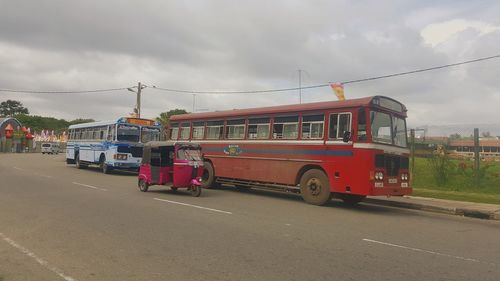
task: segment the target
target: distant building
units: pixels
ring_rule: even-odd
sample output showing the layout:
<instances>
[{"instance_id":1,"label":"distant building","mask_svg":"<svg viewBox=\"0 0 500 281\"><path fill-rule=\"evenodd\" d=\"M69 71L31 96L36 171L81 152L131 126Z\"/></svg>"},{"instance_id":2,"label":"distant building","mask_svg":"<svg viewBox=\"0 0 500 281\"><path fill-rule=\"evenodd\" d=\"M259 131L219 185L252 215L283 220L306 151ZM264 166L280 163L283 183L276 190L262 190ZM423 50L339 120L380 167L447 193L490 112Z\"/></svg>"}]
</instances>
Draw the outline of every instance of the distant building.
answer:
<instances>
[{"instance_id":1,"label":"distant building","mask_svg":"<svg viewBox=\"0 0 500 281\"><path fill-rule=\"evenodd\" d=\"M497 160L500 159L500 141L496 138L489 138L487 139L480 139L479 143L480 149L480 157L484 159L493 159ZM463 157L470 158L474 158L474 140L450 140L448 146L450 153L458 155Z\"/></svg>"}]
</instances>

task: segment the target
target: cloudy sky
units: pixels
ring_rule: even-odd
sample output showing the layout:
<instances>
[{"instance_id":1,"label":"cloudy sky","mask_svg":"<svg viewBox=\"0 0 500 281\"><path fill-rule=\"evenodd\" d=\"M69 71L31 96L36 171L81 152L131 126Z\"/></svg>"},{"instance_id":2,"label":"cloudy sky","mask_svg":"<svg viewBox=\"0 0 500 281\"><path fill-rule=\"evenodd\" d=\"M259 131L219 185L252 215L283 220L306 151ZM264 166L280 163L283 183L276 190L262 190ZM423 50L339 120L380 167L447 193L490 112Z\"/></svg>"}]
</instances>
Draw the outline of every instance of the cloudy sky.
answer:
<instances>
[{"instance_id":1,"label":"cloudy sky","mask_svg":"<svg viewBox=\"0 0 500 281\"><path fill-rule=\"evenodd\" d=\"M377 76L436 66L500 54L500 1L424 1L316 1L310 0L190 1L143 0L139 1L99 0L72 1L60 0L0 0L0 89L51 91L87 90L132 87L140 81L150 87L143 90L142 117L156 117L161 112L176 108L193 111L193 95L160 91L151 86L186 90L215 91L258 90L297 87L299 82L298 69L302 70L302 86ZM388 79L345 85L347 99L382 94L402 101L409 108L409 125L473 123L500 123L500 58L474 64ZM0 100L19 99L33 114L68 119L82 118L111 119L129 114L135 105L135 94L125 90L104 93L66 94L35 94L0 92ZM299 103L298 91L268 94L253 94L195 95L195 112ZM302 91L302 102L310 102L336 99L329 87Z\"/></svg>"}]
</instances>

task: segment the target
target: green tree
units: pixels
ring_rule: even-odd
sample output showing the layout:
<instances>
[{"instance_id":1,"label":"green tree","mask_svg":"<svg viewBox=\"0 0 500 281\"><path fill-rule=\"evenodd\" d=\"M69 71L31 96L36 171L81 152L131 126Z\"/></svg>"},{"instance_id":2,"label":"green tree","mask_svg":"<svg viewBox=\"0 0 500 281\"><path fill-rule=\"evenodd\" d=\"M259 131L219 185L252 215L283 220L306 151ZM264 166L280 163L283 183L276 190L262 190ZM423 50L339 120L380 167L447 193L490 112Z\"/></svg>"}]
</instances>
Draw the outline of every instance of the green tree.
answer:
<instances>
[{"instance_id":1,"label":"green tree","mask_svg":"<svg viewBox=\"0 0 500 281\"><path fill-rule=\"evenodd\" d=\"M174 109L172 110L168 110L170 111L160 113L160 116L155 118L156 121L160 122L162 127L164 128L168 126L170 117L174 115L177 115L189 113L186 110L182 109Z\"/></svg>"},{"instance_id":2,"label":"green tree","mask_svg":"<svg viewBox=\"0 0 500 281\"><path fill-rule=\"evenodd\" d=\"M456 133L451 135L448 137L452 140L457 140L462 138L460 134Z\"/></svg>"},{"instance_id":3,"label":"green tree","mask_svg":"<svg viewBox=\"0 0 500 281\"><path fill-rule=\"evenodd\" d=\"M169 124L170 117L174 115L177 115L189 113L186 110L182 109L174 109L172 110L168 110L170 111L160 113L160 116L155 118L155 120L159 122L161 125L161 129L163 138L166 138L166 128Z\"/></svg>"},{"instance_id":4,"label":"green tree","mask_svg":"<svg viewBox=\"0 0 500 281\"><path fill-rule=\"evenodd\" d=\"M9 117L11 117L18 114L29 114L29 113L28 109L24 107L22 103L20 101L12 100L6 100L8 101L1 102L0 105L0 116Z\"/></svg>"},{"instance_id":5,"label":"green tree","mask_svg":"<svg viewBox=\"0 0 500 281\"><path fill-rule=\"evenodd\" d=\"M77 118L79 119L75 119L71 121L69 121L69 125L81 124L84 123L95 122L95 120L93 119L89 119Z\"/></svg>"}]
</instances>

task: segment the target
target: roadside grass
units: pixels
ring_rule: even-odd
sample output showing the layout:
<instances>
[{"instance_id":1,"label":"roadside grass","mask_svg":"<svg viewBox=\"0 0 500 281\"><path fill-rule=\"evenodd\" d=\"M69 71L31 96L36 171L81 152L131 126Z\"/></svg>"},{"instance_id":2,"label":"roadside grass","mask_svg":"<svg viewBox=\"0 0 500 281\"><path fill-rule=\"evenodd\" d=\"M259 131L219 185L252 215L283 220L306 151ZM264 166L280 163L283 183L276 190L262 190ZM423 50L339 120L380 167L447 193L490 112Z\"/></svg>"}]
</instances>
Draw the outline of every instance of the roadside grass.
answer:
<instances>
[{"instance_id":1,"label":"roadside grass","mask_svg":"<svg viewBox=\"0 0 500 281\"><path fill-rule=\"evenodd\" d=\"M474 180L473 161L465 160L450 160L450 165L448 169L448 179L445 183L439 184L436 180L433 174L432 167L429 160L425 158L415 158L415 164L414 179L412 183L414 190L413 195L418 196L443 199L495 204L500 204L500 162L481 162L480 180L477 185Z\"/></svg>"}]
</instances>

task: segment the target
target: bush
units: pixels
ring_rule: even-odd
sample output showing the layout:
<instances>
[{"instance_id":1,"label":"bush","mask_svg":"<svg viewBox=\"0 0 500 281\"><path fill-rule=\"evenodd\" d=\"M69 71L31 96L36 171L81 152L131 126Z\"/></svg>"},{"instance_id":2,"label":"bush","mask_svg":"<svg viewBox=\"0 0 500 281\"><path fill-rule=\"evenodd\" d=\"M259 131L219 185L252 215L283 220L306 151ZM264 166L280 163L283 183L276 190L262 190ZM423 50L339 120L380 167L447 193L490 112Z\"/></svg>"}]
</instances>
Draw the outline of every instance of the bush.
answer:
<instances>
[{"instance_id":1,"label":"bush","mask_svg":"<svg viewBox=\"0 0 500 281\"><path fill-rule=\"evenodd\" d=\"M445 186L448 182L451 173L453 169L453 164L449 156L446 151L446 149L442 146L438 146L438 148L434 151L432 156L428 160L431 168L431 172L437 185L440 186Z\"/></svg>"}]
</instances>

